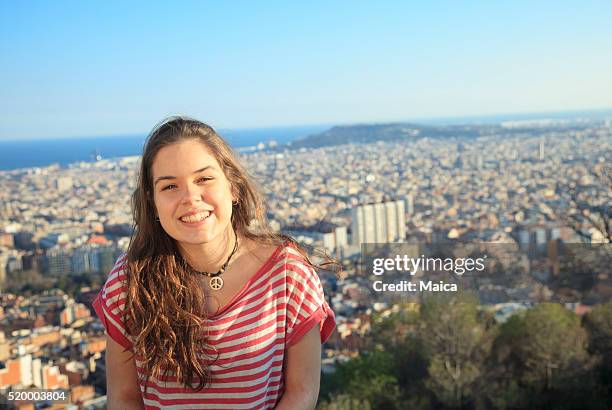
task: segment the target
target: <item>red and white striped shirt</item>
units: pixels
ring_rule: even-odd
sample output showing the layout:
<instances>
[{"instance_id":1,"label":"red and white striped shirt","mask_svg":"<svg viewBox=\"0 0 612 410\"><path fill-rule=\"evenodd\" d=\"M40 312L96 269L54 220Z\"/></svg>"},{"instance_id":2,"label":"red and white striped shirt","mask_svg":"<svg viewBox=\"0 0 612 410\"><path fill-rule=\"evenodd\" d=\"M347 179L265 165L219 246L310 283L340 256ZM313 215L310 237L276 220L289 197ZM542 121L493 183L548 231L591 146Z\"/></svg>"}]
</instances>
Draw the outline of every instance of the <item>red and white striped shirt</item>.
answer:
<instances>
[{"instance_id":1,"label":"red and white striped shirt","mask_svg":"<svg viewBox=\"0 0 612 410\"><path fill-rule=\"evenodd\" d=\"M170 376L159 379L150 377L144 394L144 370L141 366L142 362L135 358L141 392L146 409L164 408L187 409L263 409L274 408L282 396L284 382L283 365L286 350L316 325L320 325L321 343L325 342L335 328L335 316L325 300L320 281L315 271L293 247L286 244L278 247L273 254L227 305L215 315L204 320L208 336L208 342L214 349L207 353L219 358L210 367L212 378L211 383L198 392L187 389ZM111 338L126 348L132 349L134 339L128 333L121 317L125 307L127 274L125 255L118 259L105 284L92 304Z\"/></svg>"}]
</instances>

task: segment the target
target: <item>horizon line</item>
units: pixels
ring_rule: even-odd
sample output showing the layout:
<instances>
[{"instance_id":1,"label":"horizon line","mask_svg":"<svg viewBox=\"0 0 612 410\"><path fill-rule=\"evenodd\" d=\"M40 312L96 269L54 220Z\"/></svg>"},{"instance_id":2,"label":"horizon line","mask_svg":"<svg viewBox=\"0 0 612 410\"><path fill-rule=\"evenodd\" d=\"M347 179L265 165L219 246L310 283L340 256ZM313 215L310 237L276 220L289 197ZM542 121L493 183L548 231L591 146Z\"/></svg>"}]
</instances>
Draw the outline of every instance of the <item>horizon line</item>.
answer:
<instances>
[{"instance_id":1,"label":"horizon line","mask_svg":"<svg viewBox=\"0 0 612 410\"><path fill-rule=\"evenodd\" d=\"M441 125L460 125L467 124L467 122L452 122L455 121L468 121L473 124L476 120L483 124L490 124L511 121L513 116L547 116L545 115L576 117L580 115L594 116L599 115L612 115L612 107L605 108L581 109L568 110L523 112L506 113L484 114L475 114L456 116L435 116L423 117L399 120L391 120L342 121L331 123L318 123L283 125L256 126L252 127L212 127L220 133L225 132L255 130L264 130L288 128L331 127L340 126L385 124L398 123L412 123L416 125L432 121L437 122ZM98 138L129 137L141 137L145 138L149 133L149 131L141 133L117 133L102 135L76 135L37 137L0 137L0 142L36 141L43 140L87 139ZM529 118L529 120L544 120L550 118ZM485 122L486 119L498 119L492 122ZM508 117L503 120L499 117ZM525 118L519 119L515 120L525 120Z\"/></svg>"}]
</instances>

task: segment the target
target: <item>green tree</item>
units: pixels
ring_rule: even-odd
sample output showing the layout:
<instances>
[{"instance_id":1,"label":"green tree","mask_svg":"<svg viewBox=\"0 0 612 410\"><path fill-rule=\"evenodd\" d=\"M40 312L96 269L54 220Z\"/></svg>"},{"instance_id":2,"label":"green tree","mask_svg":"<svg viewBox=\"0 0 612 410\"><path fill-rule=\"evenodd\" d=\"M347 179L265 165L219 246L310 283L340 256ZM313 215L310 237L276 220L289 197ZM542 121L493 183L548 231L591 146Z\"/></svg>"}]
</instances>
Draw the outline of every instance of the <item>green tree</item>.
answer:
<instances>
[{"instance_id":1,"label":"green tree","mask_svg":"<svg viewBox=\"0 0 612 410\"><path fill-rule=\"evenodd\" d=\"M347 362L338 364L334 373L330 375L324 375L321 396L329 399L338 394L345 394L360 401L370 403L375 410L380 408L391 409L402 409L402 394L395 375L395 366L393 355L386 351L371 351Z\"/></svg>"},{"instance_id":2,"label":"green tree","mask_svg":"<svg viewBox=\"0 0 612 410\"><path fill-rule=\"evenodd\" d=\"M608 408L612 408L612 300L597 306L583 318L583 324L587 331L589 336L589 351L596 355L599 360L598 372L599 380L605 392L606 397L606 401Z\"/></svg>"},{"instance_id":3,"label":"green tree","mask_svg":"<svg viewBox=\"0 0 612 410\"><path fill-rule=\"evenodd\" d=\"M371 334L373 347L389 349L405 344L406 340L417 333L419 325L419 315L418 308L411 304L401 304L399 310L384 318L373 317L373 322Z\"/></svg>"},{"instance_id":4,"label":"green tree","mask_svg":"<svg viewBox=\"0 0 612 410\"><path fill-rule=\"evenodd\" d=\"M549 303L542 303L520 315L514 317L501 327L500 333L493 346L490 364L492 368L487 372L491 380L491 387L487 398L493 406L500 408L566 409L580 408L585 409L594 409L605 408L601 400L602 393L593 376L592 369L594 363L587 351L587 334L576 315L559 304Z\"/></svg>"},{"instance_id":5,"label":"green tree","mask_svg":"<svg viewBox=\"0 0 612 410\"><path fill-rule=\"evenodd\" d=\"M356 398L346 394L340 394L338 395L334 395L328 399L317 405L317 410L371 410L372 408L371 404L366 400Z\"/></svg>"},{"instance_id":6,"label":"green tree","mask_svg":"<svg viewBox=\"0 0 612 410\"><path fill-rule=\"evenodd\" d=\"M500 327L492 346L491 352L487 360L485 374L483 378L484 385L481 390L483 394L482 400L490 407L498 409L521 408L527 408L528 393L519 382L520 377L521 361L516 350L523 332L523 313L519 313L512 316L504 323Z\"/></svg>"},{"instance_id":7,"label":"green tree","mask_svg":"<svg viewBox=\"0 0 612 410\"><path fill-rule=\"evenodd\" d=\"M584 325L588 332L589 336L589 350L595 353L608 356L612 355L612 301L608 301L607 303L595 306L584 318Z\"/></svg>"},{"instance_id":8,"label":"green tree","mask_svg":"<svg viewBox=\"0 0 612 410\"><path fill-rule=\"evenodd\" d=\"M34 270L26 270L24 271L13 271L8 273L2 290L8 293L13 293L23 295L28 295L40 293L44 290L49 289L54 287L54 279L46 277Z\"/></svg>"},{"instance_id":9,"label":"green tree","mask_svg":"<svg viewBox=\"0 0 612 410\"><path fill-rule=\"evenodd\" d=\"M553 388L560 379L566 379L578 374L585 369L589 359L587 349L587 333L581 326L579 318L572 312L558 304L550 303L542 303L531 309L525 314L516 350L524 368L522 379L531 385L538 385L545 389Z\"/></svg>"},{"instance_id":10,"label":"green tree","mask_svg":"<svg viewBox=\"0 0 612 410\"><path fill-rule=\"evenodd\" d=\"M482 374L485 360L489 352L494 333L492 328L487 326L485 321L477 309L478 305L475 298L466 294L461 294L455 297L443 296L433 296L426 298L421 306L421 337L428 353L430 359L428 368L429 378L426 384L441 403L452 408L463 407L469 400L474 400L479 378Z\"/></svg>"}]
</instances>

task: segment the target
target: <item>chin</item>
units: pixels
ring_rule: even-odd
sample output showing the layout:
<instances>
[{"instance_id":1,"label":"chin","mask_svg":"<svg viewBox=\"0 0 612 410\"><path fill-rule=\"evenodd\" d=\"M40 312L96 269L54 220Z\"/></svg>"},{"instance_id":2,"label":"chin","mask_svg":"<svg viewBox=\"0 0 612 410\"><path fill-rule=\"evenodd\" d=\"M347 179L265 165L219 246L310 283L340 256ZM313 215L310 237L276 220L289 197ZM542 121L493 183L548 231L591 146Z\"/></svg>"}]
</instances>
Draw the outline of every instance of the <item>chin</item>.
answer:
<instances>
[{"instance_id":1,"label":"chin","mask_svg":"<svg viewBox=\"0 0 612 410\"><path fill-rule=\"evenodd\" d=\"M178 235L177 241L186 243L195 244L203 244L212 242L217 240L223 237L223 231L214 231L212 232L201 232L196 234L188 235Z\"/></svg>"},{"instance_id":2,"label":"chin","mask_svg":"<svg viewBox=\"0 0 612 410\"><path fill-rule=\"evenodd\" d=\"M204 244L212 242L216 240L220 235L198 235L196 236L178 236L175 240L180 243L191 244L195 245L198 244Z\"/></svg>"}]
</instances>

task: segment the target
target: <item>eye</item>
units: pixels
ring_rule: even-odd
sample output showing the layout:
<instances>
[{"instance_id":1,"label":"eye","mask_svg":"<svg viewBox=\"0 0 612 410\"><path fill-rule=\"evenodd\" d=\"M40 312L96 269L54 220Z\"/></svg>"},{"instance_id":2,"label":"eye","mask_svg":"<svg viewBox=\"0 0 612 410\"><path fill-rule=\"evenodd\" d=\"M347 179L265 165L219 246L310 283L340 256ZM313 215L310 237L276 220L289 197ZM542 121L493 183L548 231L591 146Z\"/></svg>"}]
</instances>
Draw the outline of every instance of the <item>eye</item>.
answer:
<instances>
[{"instance_id":1,"label":"eye","mask_svg":"<svg viewBox=\"0 0 612 410\"><path fill-rule=\"evenodd\" d=\"M162 188L162 192L163 191L170 189L176 188L176 185L174 184L170 184Z\"/></svg>"},{"instance_id":2,"label":"eye","mask_svg":"<svg viewBox=\"0 0 612 410\"><path fill-rule=\"evenodd\" d=\"M213 179L212 177L201 177L196 180L197 183L209 181Z\"/></svg>"}]
</instances>

